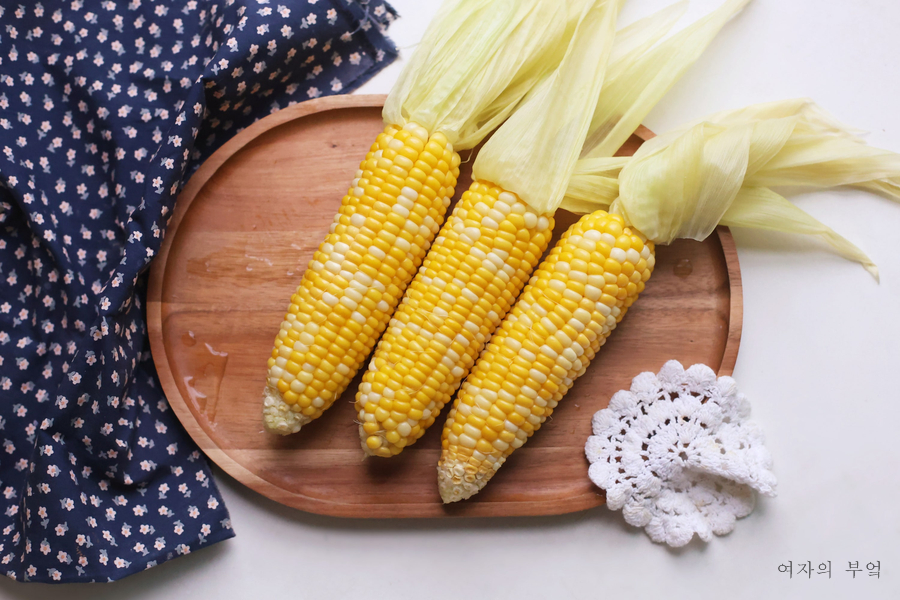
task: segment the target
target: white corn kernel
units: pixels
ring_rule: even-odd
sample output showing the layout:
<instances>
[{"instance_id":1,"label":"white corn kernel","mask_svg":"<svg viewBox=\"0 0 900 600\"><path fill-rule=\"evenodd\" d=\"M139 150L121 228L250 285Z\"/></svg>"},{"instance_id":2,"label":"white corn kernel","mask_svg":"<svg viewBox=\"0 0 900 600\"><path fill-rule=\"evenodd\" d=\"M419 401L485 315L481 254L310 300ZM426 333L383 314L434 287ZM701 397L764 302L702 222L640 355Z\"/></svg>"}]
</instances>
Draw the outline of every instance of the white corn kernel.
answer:
<instances>
[{"instance_id":1,"label":"white corn kernel","mask_svg":"<svg viewBox=\"0 0 900 600\"><path fill-rule=\"evenodd\" d=\"M533 368L529 370L529 377L540 384L544 383L547 379L546 375L540 371Z\"/></svg>"},{"instance_id":2,"label":"white corn kernel","mask_svg":"<svg viewBox=\"0 0 900 600\"><path fill-rule=\"evenodd\" d=\"M464 431L463 435L468 436L474 440L481 439L481 431L470 424L466 423L463 427L463 431Z\"/></svg>"},{"instance_id":3,"label":"white corn kernel","mask_svg":"<svg viewBox=\"0 0 900 600\"><path fill-rule=\"evenodd\" d=\"M538 222L538 218L536 214L528 210L524 215L525 226L529 229L533 229L537 226Z\"/></svg>"},{"instance_id":4,"label":"white corn kernel","mask_svg":"<svg viewBox=\"0 0 900 600\"><path fill-rule=\"evenodd\" d=\"M519 201L516 195L512 193L504 191L498 194L497 200L508 205L513 206Z\"/></svg>"},{"instance_id":5,"label":"white corn kernel","mask_svg":"<svg viewBox=\"0 0 900 600\"><path fill-rule=\"evenodd\" d=\"M475 210L480 214L484 216L489 212L490 208L483 202L477 202L474 206Z\"/></svg>"},{"instance_id":6,"label":"white corn kernel","mask_svg":"<svg viewBox=\"0 0 900 600\"><path fill-rule=\"evenodd\" d=\"M513 351L518 352L522 348L522 344L511 337L506 337L504 340L504 344L508 347L512 349Z\"/></svg>"},{"instance_id":7,"label":"white corn kernel","mask_svg":"<svg viewBox=\"0 0 900 600\"><path fill-rule=\"evenodd\" d=\"M322 299L328 306L333 307L338 303L338 298L332 294L328 292L323 292Z\"/></svg>"},{"instance_id":8,"label":"white corn kernel","mask_svg":"<svg viewBox=\"0 0 900 600\"><path fill-rule=\"evenodd\" d=\"M518 357L519 355L529 363L532 363L536 361L536 355L525 348L521 348L518 353Z\"/></svg>"},{"instance_id":9,"label":"white corn kernel","mask_svg":"<svg viewBox=\"0 0 900 600\"><path fill-rule=\"evenodd\" d=\"M567 287L563 281L556 279L551 279L546 283L549 288L561 293L566 291Z\"/></svg>"},{"instance_id":10,"label":"white corn kernel","mask_svg":"<svg viewBox=\"0 0 900 600\"><path fill-rule=\"evenodd\" d=\"M491 218L486 216L482 219L481 223L482 227L494 230L499 230L499 223Z\"/></svg>"}]
</instances>

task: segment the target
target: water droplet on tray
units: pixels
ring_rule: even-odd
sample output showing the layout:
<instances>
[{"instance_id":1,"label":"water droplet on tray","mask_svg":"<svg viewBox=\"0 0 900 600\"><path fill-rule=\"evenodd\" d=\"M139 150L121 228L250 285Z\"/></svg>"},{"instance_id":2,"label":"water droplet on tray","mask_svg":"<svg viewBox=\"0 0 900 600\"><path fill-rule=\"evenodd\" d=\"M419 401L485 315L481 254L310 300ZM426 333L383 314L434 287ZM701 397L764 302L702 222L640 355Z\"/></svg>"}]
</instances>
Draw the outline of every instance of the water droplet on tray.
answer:
<instances>
[{"instance_id":1,"label":"water droplet on tray","mask_svg":"<svg viewBox=\"0 0 900 600\"><path fill-rule=\"evenodd\" d=\"M202 275L205 273L212 273L211 265L212 259L212 255L204 257L188 259L187 264L187 269L188 273L196 275Z\"/></svg>"},{"instance_id":2,"label":"water droplet on tray","mask_svg":"<svg viewBox=\"0 0 900 600\"><path fill-rule=\"evenodd\" d=\"M197 411L201 411L200 400L207 400L207 395L196 389L193 385L194 377L192 376L187 376L183 378L184 384L189 396L190 401Z\"/></svg>"},{"instance_id":3,"label":"water droplet on tray","mask_svg":"<svg viewBox=\"0 0 900 600\"><path fill-rule=\"evenodd\" d=\"M673 269L675 275L683 278L687 277L692 274L693 268L692 262L688 259L680 259Z\"/></svg>"},{"instance_id":4,"label":"water droplet on tray","mask_svg":"<svg viewBox=\"0 0 900 600\"><path fill-rule=\"evenodd\" d=\"M216 408L223 389L222 385L228 360L228 352L216 350L211 344L198 340L194 333L189 331L181 339L186 346L197 348L191 351L192 356L189 360L191 375L182 377L189 401L197 412L205 415L210 425L215 428L216 422Z\"/></svg>"},{"instance_id":5,"label":"water droplet on tray","mask_svg":"<svg viewBox=\"0 0 900 600\"><path fill-rule=\"evenodd\" d=\"M250 259L253 260L263 262L267 265L269 266L273 266L273 262L269 259L264 257L259 257L250 255L246 253L245 252L245 257Z\"/></svg>"},{"instance_id":6,"label":"water droplet on tray","mask_svg":"<svg viewBox=\"0 0 900 600\"><path fill-rule=\"evenodd\" d=\"M223 357L227 357L229 353L222 351L218 351L213 348L209 343L203 343L209 353L215 356Z\"/></svg>"}]
</instances>

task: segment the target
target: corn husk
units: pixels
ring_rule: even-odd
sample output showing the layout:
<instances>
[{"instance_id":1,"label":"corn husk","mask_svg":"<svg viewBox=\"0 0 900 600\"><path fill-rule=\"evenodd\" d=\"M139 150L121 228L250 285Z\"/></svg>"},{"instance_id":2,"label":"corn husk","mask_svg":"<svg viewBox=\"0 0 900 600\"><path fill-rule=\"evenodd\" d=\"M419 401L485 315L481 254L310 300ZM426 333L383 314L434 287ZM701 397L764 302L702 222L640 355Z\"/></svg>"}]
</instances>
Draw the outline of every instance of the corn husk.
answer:
<instances>
[{"instance_id":1,"label":"corn husk","mask_svg":"<svg viewBox=\"0 0 900 600\"><path fill-rule=\"evenodd\" d=\"M823 240L843 257L861 264L878 281L879 275L877 267L866 254L846 239L799 208L784 197L766 187L742 187L720 223L733 227L745 227L794 234L801 234L815 236Z\"/></svg>"},{"instance_id":2,"label":"corn husk","mask_svg":"<svg viewBox=\"0 0 900 600\"><path fill-rule=\"evenodd\" d=\"M605 85L620 76L625 69L643 55L669 32L672 28L685 14L689 5L688 0L681 0L649 16L643 18L616 32L614 43L610 56Z\"/></svg>"},{"instance_id":3,"label":"corn husk","mask_svg":"<svg viewBox=\"0 0 900 600\"><path fill-rule=\"evenodd\" d=\"M682 0L634 23L616 32L613 40L613 44L609 59L607 81L609 77L616 77L632 65L645 53L669 32L674 25L685 13L689 4L687 0ZM585 7L577 2L569 2L568 14L569 22L565 40L570 39ZM499 98L497 104L504 104L504 98ZM518 90L510 90L514 93Z\"/></svg>"},{"instance_id":4,"label":"corn husk","mask_svg":"<svg viewBox=\"0 0 900 600\"><path fill-rule=\"evenodd\" d=\"M603 0L587 6L581 16L574 36L558 69L536 87L523 103L481 149L473 167L473 176L478 180L489 181L515 193L539 213L553 212L561 200L583 145L604 79L613 42L620 0Z\"/></svg>"},{"instance_id":5,"label":"corn husk","mask_svg":"<svg viewBox=\"0 0 900 600\"><path fill-rule=\"evenodd\" d=\"M900 200L900 154L869 147L862 140L807 99L753 105L743 109L719 113L650 140L624 165L594 161L595 176L608 177L618 168L618 195L610 209L623 215L628 222L656 243L665 244L679 238L703 240L720 224L818 236L842 256L860 263L877 278L877 268L861 250L772 190L770 186L802 186L824 188L847 185L877 192ZM609 205L613 185L595 188L601 198L594 208ZM583 209L591 204L582 197Z\"/></svg>"},{"instance_id":6,"label":"corn husk","mask_svg":"<svg viewBox=\"0 0 900 600\"><path fill-rule=\"evenodd\" d=\"M584 214L609 207L619 194L619 174L623 168L632 159L619 157L582 159L577 162L575 170L571 178L561 207L578 214Z\"/></svg>"},{"instance_id":7,"label":"corn husk","mask_svg":"<svg viewBox=\"0 0 900 600\"><path fill-rule=\"evenodd\" d=\"M404 125L411 120L432 132L444 132L457 151L473 147L502 122L536 84L545 79L560 63L583 9L594 0L447 0L432 21L389 94L383 110L385 124Z\"/></svg>"},{"instance_id":8,"label":"corn husk","mask_svg":"<svg viewBox=\"0 0 900 600\"><path fill-rule=\"evenodd\" d=\"M557 205L574 212L589 212L609 205L618 195L618 173L628 161L610 158L624 143L650 111L700 56L731 17L742 9L750 0L729 0L718 9L657 45L659 41L684 12L687 3L679 2L618 32L607 76L591 121L590 131L567 187L564 198L558 198Z\"/></svg>"},{"instance_id":9,"label":"corn husk","mask_svg":"<svg viewBox=\"0 0 900 600\"><path fill-rule=\"evenodd\" d=\"M719 8L684 29L650 50L611 66L609 75L596 108L582 156L586 158L608 157L613 155L632 134L651 110L703 53L728 21L748 4L750 0L728 0ZM667 14L659 13L654 17L661 19L673 16L684 9L679 3L669 8Z\"/></svg>"},{"instance_id":10,"label":"corn husk","mask_svg":"<svg viewBox=\"0 0 900 600\"><path fill-rule=\"evenodd\" d=\"M625 158L609 158L620 148L649 112L697 59L729 19L746 5L747 1L736 0L729 2L658 46L654 46L684 13L688 2L679 2L637 22L617 33L606 80L592 120L591 131L582 152L583 157L577 162L561 206L575 213L587 213L610 205L618 196L618 174L629 161Z\"/></svg>"}]
</instances>

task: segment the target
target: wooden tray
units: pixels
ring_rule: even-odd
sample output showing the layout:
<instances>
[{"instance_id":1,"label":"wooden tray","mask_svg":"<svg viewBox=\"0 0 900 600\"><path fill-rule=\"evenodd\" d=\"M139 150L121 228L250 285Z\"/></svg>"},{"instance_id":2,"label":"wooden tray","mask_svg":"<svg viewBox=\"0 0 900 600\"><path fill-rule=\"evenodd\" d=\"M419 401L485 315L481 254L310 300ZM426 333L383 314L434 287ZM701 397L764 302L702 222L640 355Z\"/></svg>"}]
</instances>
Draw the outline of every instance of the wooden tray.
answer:
<instances>
[{"instance_id":1,"label":"wooden tray","mask_svg":"<svg viewBox=\"0 0 900 600\"><path fill-rule=\"evenodd\" d=\"M287 438L263 432L261 402L268 355L290 299L314 250L325 236L356 167L381 128L381 96L337 96L309 101L281 110L236 135L202 165L183 190L151 273L148 309L151 346L163 388L174 411L198 445L220 467L247 486L280 503L310 512L347 517L405 517L546 515L576 511L602 504L604 495L588 480L583 446L591 431L590 416L642 371L656 371L670 358L687 365L702 362L724 374L731 374L740 342L742 302L738 260L731 235L725 228L704 243L679 242L659 250L656 270L640 300L543 429L510 459L484 491L471 500L446 507L441 504L436 483L442 419L414 446L392 459L362 458L352 403L360 377L322 418ZM575 221L572 214L557 215L557 234ZM470 186L469 169L464 166L457 194ZM634 135L622 152L632 154L642 141ZM653 134L643 129L639 132L646 140Z\"/></svg>"}]
</instances>

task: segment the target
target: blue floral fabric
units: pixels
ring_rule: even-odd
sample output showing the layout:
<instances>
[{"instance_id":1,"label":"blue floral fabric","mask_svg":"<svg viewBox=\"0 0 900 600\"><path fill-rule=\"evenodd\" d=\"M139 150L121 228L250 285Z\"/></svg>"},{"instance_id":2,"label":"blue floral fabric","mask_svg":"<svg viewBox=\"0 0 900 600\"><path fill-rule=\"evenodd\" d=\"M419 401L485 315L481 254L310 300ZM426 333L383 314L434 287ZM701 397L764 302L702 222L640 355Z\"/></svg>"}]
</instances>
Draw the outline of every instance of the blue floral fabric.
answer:
<instances>
[{"instance_id":1,"label":"blue floral fabric","mask_svg":"<svg viewBox=\"0 0 900 600\"><path fill-rule=\"evenodd\" d=\"M397 52L383 32L395 13L381 0L82 0L0 3L0 470L0 570L16 580L50 582L101 581L117 579L233 535L228 514L205 460L173 415L160 388L149 351L144 310L147 266L159 250L178 191L190 172L223 142L252 122L287 105L318 96L351 91L392 60Z\"/></svg>"}]
</instances>

